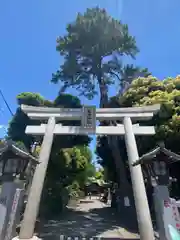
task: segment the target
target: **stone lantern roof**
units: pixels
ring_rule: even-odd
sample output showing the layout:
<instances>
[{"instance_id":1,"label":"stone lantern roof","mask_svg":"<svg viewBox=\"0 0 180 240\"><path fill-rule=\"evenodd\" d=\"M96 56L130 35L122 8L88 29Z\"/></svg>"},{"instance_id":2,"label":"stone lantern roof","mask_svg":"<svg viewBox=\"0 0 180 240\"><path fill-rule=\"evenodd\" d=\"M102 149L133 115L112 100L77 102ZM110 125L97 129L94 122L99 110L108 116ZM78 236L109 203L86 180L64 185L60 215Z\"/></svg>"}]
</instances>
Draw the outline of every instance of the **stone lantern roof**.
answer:
<instances>
[{"instance_id":1,"label":"stone lantern roof","mask_svg":"<svg viewBox=\"0 0 180 240\"><path fill-rule=\"evenodd\" d=\"M36 164L38 164L38 162L37 158L36 158L25 149L25 147L21 147L17 146L17 143L16 143L11 140L6 140L8 141L2 141L0 144L0 160L1 160L3 156L7 153L8 155L8 153L13 154L20 157L21 158L29 160L33 163Z\"/></svg>"},{"instance_id":2,"label":"stone lantern roof","mask_svg":"<svg viewBox=\"0 0 180 240\"><path fill-rule=\"evenodd\" d=\"M160 154L162 154L168 158L164 158L164 159L167 164L171 164L180 161L180 155L177 154L165 148L164 144L162 143L160 143L156 148L143 155L136 161L131 165L136 166L140 164L143 165L149 164L156 159L156 157Z\"/></svg>"}]
</instances>

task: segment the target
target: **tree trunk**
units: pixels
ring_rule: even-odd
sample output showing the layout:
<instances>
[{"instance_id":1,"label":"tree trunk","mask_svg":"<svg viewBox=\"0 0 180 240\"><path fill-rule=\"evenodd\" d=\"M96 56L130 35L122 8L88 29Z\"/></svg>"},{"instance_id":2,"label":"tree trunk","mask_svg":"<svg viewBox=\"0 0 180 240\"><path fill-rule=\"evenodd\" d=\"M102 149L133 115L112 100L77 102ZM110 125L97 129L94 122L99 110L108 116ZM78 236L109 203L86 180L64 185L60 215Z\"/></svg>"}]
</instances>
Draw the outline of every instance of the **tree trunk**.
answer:
<instances>
[{"instance_id":1,"label":"tree trunk","mask_svg":"<svg viewBox=\"0 0 180 240\"><path fill-rule=\"evenodd\" d=\"M118 137L116 136L108 136L108 144L109 144L112 151L113 159L114 157L117 173L118 177L118 181L122 186L122 187L126 189L129 184L127 177L125 166L121 158L120 149L119 151L118 142ZM108 105L108 91L107 86L103 80L101 76L99 76L99 80L100 94L100 107L103 108L107 107Z\"/></svg>"},{"instance_id":2,"label":"tree trunk","mask_svg":"<svg viewBox=\"0 0 180 240\"><path fill-rule=\"evenodd\" d=\"M108 136L108 141L113 157L115 161L116 170L118 178L119 186L118 194L119 200L119 209L122 215L126 216L126 219L123 219L125 225L130 224L132 225L128 227L130 227L137 228L136 215L134 201L133 195L132 188L128 180L124 162L122 161L121 156L120 150L118 144L118 137L114 136ZM101 76L98 80L100 89L100 107L103 108L107 107L108 103L108 91L107 87L102 78ZM130 207L125 206L125 197L128 197L130 202ZM129 215L131 216L130 218L136 220L134 221L129 221Z\"/></svg>"},{"instance_id":3,"label":"tree trunk","mask_svg":"<svg viewBox=\"0 0 180 240\"><path fill-rule=\"evenodd\" d=\"M100 108L105 108L108 104L108 89L105 83L101 80L100 83L101 81L100 88Z\"/></svg>"}]
</instances>

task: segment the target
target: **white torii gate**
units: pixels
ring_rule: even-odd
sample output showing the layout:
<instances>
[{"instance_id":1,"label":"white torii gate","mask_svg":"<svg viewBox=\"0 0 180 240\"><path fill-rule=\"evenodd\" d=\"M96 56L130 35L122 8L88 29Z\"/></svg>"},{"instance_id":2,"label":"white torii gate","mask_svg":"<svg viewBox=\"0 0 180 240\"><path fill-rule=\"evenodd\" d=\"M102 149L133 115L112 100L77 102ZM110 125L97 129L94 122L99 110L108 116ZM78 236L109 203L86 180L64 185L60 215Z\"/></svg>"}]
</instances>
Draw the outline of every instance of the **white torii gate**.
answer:
<instances>
[{"instance_id":1,"label":"white torii gate","mask_svg":"<svg viewBox=\"0 0 180 240\"><path fill-rule=\"evenodd\" d=\"M89 134L104 135L125 135L125 139L131 176L132 182L137 215L141 240L154 240L154 234L149 210L145 188L141 168L141 166L132 167L132 163L139 158L135 139L135 135L154 135L155 131L153 126L140 126L137 124L133 125L131 120L144 120L151 119L155 113L159 110L160 106L156 105L145 107L121 108L103 108L97 109L92 106L85 106L81 109L52 108L44 107L37 107L22 105L21 107L22 111L28 115L31 119L42 120L48 120L48 124L42 124L38 126L26 126L26 134L37 135L44 135L43 141L40 153L39 160L40 163L37 167L34 174L31 188L23 219L19 237L19 239L33 239L34 228L39 208L42 190L46 173L54 135L85 135ZM111 126L96 126L96 119L101 121L106 120L122 120L123 125ZM83 126L63 126L60 124L56 124L56 120L81 120Z\"/></svg>"}]
</instances>

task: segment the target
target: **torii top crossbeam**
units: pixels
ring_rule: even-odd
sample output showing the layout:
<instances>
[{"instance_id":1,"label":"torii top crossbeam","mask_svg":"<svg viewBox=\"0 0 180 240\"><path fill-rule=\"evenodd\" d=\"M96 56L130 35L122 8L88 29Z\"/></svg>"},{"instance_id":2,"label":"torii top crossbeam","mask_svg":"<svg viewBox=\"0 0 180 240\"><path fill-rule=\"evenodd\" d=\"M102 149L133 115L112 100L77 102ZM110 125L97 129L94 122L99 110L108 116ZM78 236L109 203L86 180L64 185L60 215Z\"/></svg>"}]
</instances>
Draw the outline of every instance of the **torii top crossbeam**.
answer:
<instances>
[{"instance_id":1,"label":"torii top crossbeam","mask_svg":"<svg viewBox=\"0 0 180 240\"><path fill-rule=\"evenodd\" d=\"M157 104L156 105L139 107L119 108L97 108L96 111L96 119L99 120L115 120L122 119L125 117L129 117L134 119L131 120L146 119L152 118L153 114L159 111L161 105ZM80 120L82 117L83 113L81 108L74 109L66 108L58 108L42 107L38 107L23 105L21 105L21 107L22 111L28 115L31 119L43 119L41 120L47 119L50 117L54 117L59 120L59 119L68 120Z\"/></svg>"}]
</instances>

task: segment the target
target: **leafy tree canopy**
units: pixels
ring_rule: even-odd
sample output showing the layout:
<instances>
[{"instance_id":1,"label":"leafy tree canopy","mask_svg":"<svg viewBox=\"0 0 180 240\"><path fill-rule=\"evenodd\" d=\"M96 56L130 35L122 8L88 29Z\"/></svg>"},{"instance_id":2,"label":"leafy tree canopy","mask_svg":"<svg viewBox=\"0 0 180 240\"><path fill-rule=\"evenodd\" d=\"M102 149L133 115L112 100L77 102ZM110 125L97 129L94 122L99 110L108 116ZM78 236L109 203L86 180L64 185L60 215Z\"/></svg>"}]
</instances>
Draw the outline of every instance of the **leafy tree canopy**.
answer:
<instances>
[{"instance_id":1,"label":"leafy tree canopy","mask_svg":"<svg viewBox=\"0 0 180 240\"><path fill-rule=\"evenodd\" d=\"M154 125L156 129L156 135L151 137L149 136L144 136L136 137L139 152L140 156L156 146L157 141L164 141L167 148L179 154L180 154L180 147L178 143L180 140L180 76L173 78L167 78L161 81L155 77L151 76L146 77L148 78L141 77L134 80L129 87L125 93L121 96L117 98L117 96L112 98L110 103L110 107L125 107L142 106L146 106L154 104L161 104L161 108L158 114L157 114L149 121L144 122L140 122L141 125ZM116 170L113 157L110 150L109 150L106 137L101 137L103 138L98 138L99 143L97 149L97 153L101 160L100 162L107 168L110 173L116 172ZM178 180L178 185L180 181L179 174L179 163L175 163L170 166L170 173L172 177L176 177ZM121 150L121 157L125 163L127 160L127 155L124 140L124 138L119 138L119 147ZM174 194L177 195L177 188L176 190ZM178 194L180 197L180 188ZM110 162L109 157L111 160Z\"/></svg>"},{"instance_id":2,"label":"leafy tree canopy","mask_svg":"<svg viewBox=\"0 0 180 240\"><path fill-rule=\"evenodd\" d=\"M128 55L134 58L138 50L136 43L135 38L130 35L128 30L128 26L120 21L113 18L103 9L97 8L87 9L84 14L78 14L75 21L67 25L67 34L62 37L58 37L57 42L57 46L56 48L60 55L64 57L64 63L61 65L59 70L53 75L52 82L57 83L59 80L63 83L62 92L68 87L75 87L82 94L91 99L97 93L96 84L96 80L98 80L99 85L107 86L114 83L114 81L121 72L123 66L119 58L124 55Z\"/></svg>"},{"instance_id":3,"label":"leafy tree canopy","mask_svg":"<svg viewBox=\"0 0 180 240\"><path fill-rule=\"evenodd\" d=\"M123 96L119 98L119 106L137 106L150 105L160 103L161 105L161 109L159 113L148 123L156 126L156 134L155 138L152 138L156 141L161 140L165 141L167 147L179 153L180 150L178 146L175 146L174 142L180 138L180 116L179 118L180 110L180 76L173 78L168 78L161 81L156 78L152 76L145 78L139 78L133 81L130 87Z\"/></svg>"}]
</instances>

